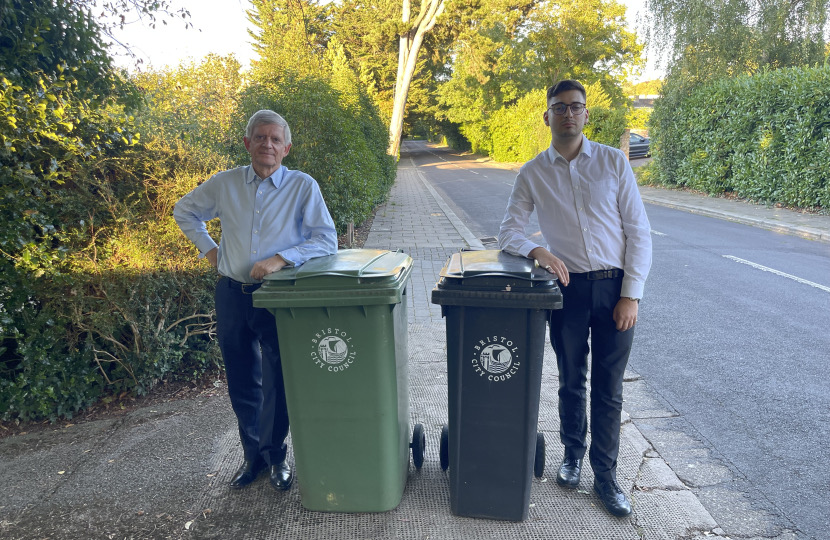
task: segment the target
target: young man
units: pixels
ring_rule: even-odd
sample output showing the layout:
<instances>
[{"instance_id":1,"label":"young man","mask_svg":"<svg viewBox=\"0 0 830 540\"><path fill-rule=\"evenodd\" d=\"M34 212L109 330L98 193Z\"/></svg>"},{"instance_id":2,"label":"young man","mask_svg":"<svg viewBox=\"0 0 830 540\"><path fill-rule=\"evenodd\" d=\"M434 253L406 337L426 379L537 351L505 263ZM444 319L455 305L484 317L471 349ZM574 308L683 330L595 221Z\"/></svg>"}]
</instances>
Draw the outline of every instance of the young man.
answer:
<instances>
[{"instance_id":1,"label":"young man","mask_svg":"<svg viewBox=\"0 0 830 540\"><path fill-rule=\"evenodd\" d=\"M262 110L251 116L243 142L251 157L251 165L218 173L179 200L174 209L174 216L181 229L221 276L216 287L217 336L225 365L230 399L237 418L244 457L242 465L230 481L231 488L242 488L253 482L264 469L270 468L270 482L276 490L289 490L294 477L285 461L287 449L285 442L289 428L275 319L267 309L253 307L252 293L260 287L264 276L286 267L301 265L310 258L333 254L337 251L337 237L334 224L315 180L303 172L288 169L280 163L291 149L291 133L286 121L274 111ZM218 245L208 234L205 222L218 217L222 226L222 236Z\"/></svg>"},{"instance_id":2,"label":"young man","mask_svg":"<svg viewBox=\"0 0 830 540\"><path fill-rule=\"evenodd\" d=\"M650 227L631 168L622 151L590 141L581 132L589 117L584 86L573 80L562 80L548 90L544 121L553 135L551 146L520 168L500 229L499 244L508 253L535 259L541 267L556 275L562 287L564 309L552 311L549 334L556 355L559 373L560 437L566 451L557 476L557 483L571 489L579 484L587 437L586 392L588 351L592 350L591 377L591 441L589 460L595 476L594 489L608 511L618 517L631 514L630 502L615 481L621 422L623 377L630 351L640 303L651 262ZM535 208L546 246L540 246L526 236L525 228Z\"/></svg>"}]
</instances>

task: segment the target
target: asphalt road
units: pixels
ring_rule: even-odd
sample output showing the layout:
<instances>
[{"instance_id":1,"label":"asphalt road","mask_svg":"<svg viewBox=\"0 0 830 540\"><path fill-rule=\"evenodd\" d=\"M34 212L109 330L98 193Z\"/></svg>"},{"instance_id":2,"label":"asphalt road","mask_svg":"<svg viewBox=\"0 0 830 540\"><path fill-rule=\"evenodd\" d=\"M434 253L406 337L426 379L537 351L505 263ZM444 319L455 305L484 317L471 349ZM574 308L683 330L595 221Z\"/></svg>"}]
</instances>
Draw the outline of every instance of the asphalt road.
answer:
<instances>
[{"instance_id":1,"label":"asphalt road","mask_svg":"<svg viewBox=\"0 0 830 540\"><path fill-rule=\"evenodd\" d=\"M719 524L768 537L794 528L802 538L828 538L830 522L826 497L830 487L830 383L826 374L830 347L830 245L662 207L646 205L653 231L654 261L642 305L639 327L630 365L644 380L655 401L665 410L658 421L653 414L634 419L645 434L652 433L675 472L698 492L698 496ZM488 247L492 247L515 176L513 169L427 147L413 158L425 176L466 225Z\"/></svg>"}]
</instances>

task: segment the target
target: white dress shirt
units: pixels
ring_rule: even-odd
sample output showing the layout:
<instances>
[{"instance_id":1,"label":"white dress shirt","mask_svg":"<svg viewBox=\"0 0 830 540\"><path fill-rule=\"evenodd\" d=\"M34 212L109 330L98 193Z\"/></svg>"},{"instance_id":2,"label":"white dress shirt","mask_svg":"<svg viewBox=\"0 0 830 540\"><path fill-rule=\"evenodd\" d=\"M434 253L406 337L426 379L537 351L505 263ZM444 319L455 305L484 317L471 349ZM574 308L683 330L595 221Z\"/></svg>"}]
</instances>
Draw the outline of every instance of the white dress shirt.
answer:
<instances>
[{"instance_id":1,"label":"white dress shirt","mask_svg":"<svg viewBox=\"0 0 830 540\"><path fill-rule=\"evenodd\" d=\"M645 283L651 264L651 244L650 227L632 170L623 152L617 149L589 141L584 135L579 155L569 162L551 146L524 165L518 173L499 232L499 246L510 254L528 257L532 250L540 245L527 237L525 230L532 212L536 210L542 235L549 251L563 261L569 272L577 273L614 268L624 269L621 297L642 298Z\"/></svg>"},{"instance_id":2,"label":"white dress shirt","mask_svg":"<svg viewBox=\"0 0 830 540\"><path fill-rule=\"evenodd\" d=\"M197 187L177 202L173 214L183 233L198 247L201 257L218 245L208 233L205 222L218 217L221 223L222 236L218 246L218 271L222 275L243 283L258 282L249 275L255 263L278 254L290 265L299 266L311 258L337 253L337 236L334 224L316 181L310 176L302 172L281 167L265 180L259 179L250 165L218 173Z\"/></svg>"}]
</instances>

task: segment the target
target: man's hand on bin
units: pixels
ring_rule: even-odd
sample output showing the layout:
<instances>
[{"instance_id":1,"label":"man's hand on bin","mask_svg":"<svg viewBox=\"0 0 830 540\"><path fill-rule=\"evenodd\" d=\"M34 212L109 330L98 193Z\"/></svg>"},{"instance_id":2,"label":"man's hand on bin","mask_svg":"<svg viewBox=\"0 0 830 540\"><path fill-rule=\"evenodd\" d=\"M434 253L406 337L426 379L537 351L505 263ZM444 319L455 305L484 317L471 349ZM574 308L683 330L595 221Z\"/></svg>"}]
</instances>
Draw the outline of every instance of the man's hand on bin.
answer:
<instances>
[{"instance_id":1,"label":"man's hand on bin","mask_svg":"<svg viewBox=\"0 0 830 540\"><path fill-rule=\"evenodd\" d=\"M536 247L529 253L529 257L535 259L540 268L544 268L549 272L555 275L563 286L569 285L569 274L564 262L555 256L546 249L541 247Z\"/></svg>"},{"instance_id":2,"label":"man's hand on bin","mask_svg":"<svg viewBox=\"0 0 830 540\"><path fill-rule=\"evenodd\" d=\"M279 255L275 255L275 256L256 262L253 267L250 274L253 279L257 280L261 280L264 276L278 271L287 265L287 262Z\"/></svg>"}]
</instances>

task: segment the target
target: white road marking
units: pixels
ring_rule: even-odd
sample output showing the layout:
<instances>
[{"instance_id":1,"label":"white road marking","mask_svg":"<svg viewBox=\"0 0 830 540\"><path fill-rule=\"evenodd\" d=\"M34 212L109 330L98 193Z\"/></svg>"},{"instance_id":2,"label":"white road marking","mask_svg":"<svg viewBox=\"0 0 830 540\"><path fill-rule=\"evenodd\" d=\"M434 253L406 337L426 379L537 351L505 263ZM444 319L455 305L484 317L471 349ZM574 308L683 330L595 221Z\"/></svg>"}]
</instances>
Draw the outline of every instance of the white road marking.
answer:
<instances>
[{"instance_id":1,"label":"white road marking","mask_svg":"<svg viewBox=\"0 0 830 540\"><path fill-rule=\"evenodd\" d=\"M459 169L465 170L474 174L480 175L481 173L471 169L462 166L455 162L451 162L439 154L429 150L426 151L439 159L448 163Z\"/></svg>"},{"instance_id":2,"label":"white road marking","mask_svg":"<svg viewBox=\"0 0 830 540\"><path fill-rule=\"evenodd\" d=\"M760 270L772 273L821 290L830 293L830 287L806 280L802 278L777 270L737 257L729 255L722 255L726 258L742 264L744 264Z\"/></svg>"},{"instance_id":3,"label":"white road marking","mask_svg":"<svg viewBox=\"0 0 830 540\"><path fill-rule=\"evenodd\" d=\"M652 229L651 232L651 234L658 236L669 236L665 233L662 233Z\"/></svg>"}]
</instances>

